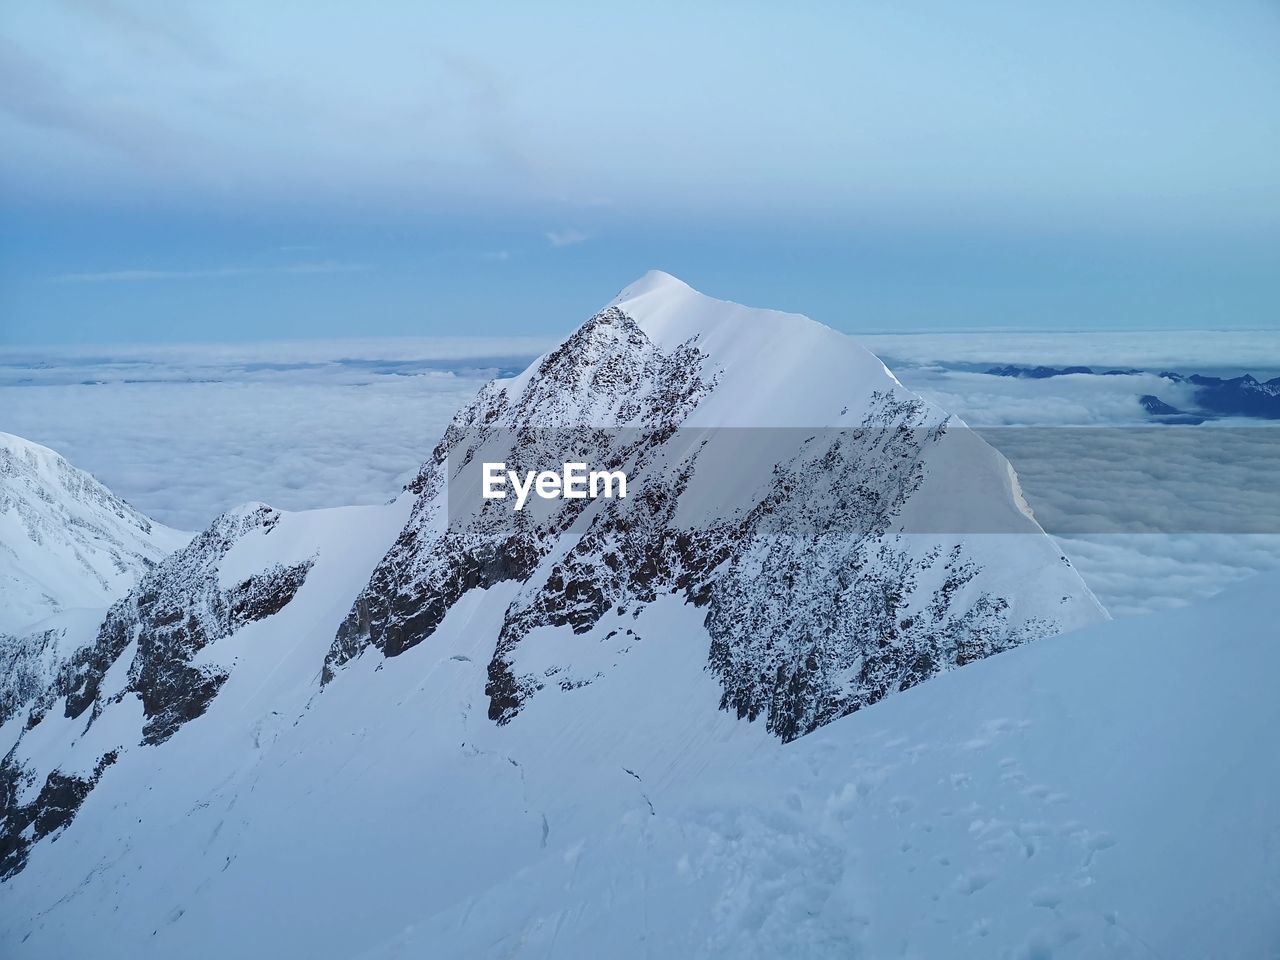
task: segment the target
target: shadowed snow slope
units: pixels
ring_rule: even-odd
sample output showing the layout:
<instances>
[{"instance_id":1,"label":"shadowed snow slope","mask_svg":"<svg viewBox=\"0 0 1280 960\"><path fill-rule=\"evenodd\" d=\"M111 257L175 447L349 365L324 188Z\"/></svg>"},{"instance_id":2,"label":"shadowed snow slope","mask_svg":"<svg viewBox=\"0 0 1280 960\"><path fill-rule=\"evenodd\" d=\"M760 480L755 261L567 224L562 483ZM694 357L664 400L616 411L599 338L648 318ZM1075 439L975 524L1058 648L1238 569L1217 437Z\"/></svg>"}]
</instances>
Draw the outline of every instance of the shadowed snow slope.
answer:
<instances>
[{"instance_id":1,"label":"shadowed snow slope","mask_svg":"<svg viewBox=\"0 0 1280 960\"><path fill-rule=\"evenodd\" d=\"M916 944L1021 944L1043 924L1049 937L1127 944L1135 884L1095 904L1089 882L1128 841L1140 853L1162 823L1126 816L1116 793L1089 794L1068 736L1137 739L1153 747L1145 698L1172 696L1190 661L1155 657L1151 638L1129 659L1108 629L1042 643L1043 637L1106 620L1102 609L1029 514L1006 460L910 392L855 342L805 318L714 301L663 274L649 274L518 377L492 382L458 415L430 459L391 505L290 513L253 503L224 515L144 576L34 701L0 727L0 955L105 957L630 956L846 955L860 941L876 956ZM478 496L473 468L484 459L526 468L558 466L568 446L579 460L629 473L629 498L545 502L524 515ZM1197 677L1227 669L1227 657L1201 649ZM1099 718L1057 712L1101 696ZM1117 766L1102 786L1119 790L1131 769Z\"/></svg>"}]
</instances>

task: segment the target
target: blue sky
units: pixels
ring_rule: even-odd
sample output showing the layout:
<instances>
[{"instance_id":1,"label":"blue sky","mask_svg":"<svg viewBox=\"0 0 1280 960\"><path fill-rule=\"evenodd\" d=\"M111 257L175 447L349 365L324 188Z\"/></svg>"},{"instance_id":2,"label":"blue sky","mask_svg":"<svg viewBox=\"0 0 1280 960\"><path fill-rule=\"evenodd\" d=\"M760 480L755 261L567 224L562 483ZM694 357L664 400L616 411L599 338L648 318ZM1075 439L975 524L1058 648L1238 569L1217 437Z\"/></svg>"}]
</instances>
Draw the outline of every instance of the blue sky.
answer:
<instances>
[{"instance_id":1,"label":"blue sky","mask_svg":"<svg viewBox=\"0 0 1280 960\"><path fill-rule=\"evenodd\" d=\"M1263 0L1042 4L1003 2L812 3L791 11L774 4L503 4L149 3L120 0L8 0L0 16L0 344L236 340L315 336L561 333L649 267L665 268L713 295L798 310L846 330L1017 328L1276 327L1280 281L1280 8Z\"/></svg>"}]
</instances>

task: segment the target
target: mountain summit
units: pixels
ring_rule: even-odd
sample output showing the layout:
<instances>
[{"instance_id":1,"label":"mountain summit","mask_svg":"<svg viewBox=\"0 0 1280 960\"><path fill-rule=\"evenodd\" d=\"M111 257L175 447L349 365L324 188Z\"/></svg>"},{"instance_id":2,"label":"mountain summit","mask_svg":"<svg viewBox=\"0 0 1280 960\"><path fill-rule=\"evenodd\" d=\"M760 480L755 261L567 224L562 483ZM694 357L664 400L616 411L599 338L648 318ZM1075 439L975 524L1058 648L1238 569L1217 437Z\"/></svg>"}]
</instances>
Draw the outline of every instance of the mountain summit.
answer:
<instances>
[{"instance_id":1,"label":"mountain summit","mask_svg":"<svg viewBox=\"0 0 1280 960\"><path fill-rule=\"evenodd\" d=\"M704 296L667 274L652 271L515 379L491 383L456 419L409 489L415 496L409 522L358 598L326 660L326 676L369 648L392 657L428 639L471 590L511 585L488 668L489 717L505 724L543 689L574 690L602 676L593 651L625 621L636 635L669 628L655 610L667 596L704 610L700 634L709 651L707 667L722 681L721 705L789 739L950 667L1105 616L1089 591L1030 515L1008 462L964 427L904 388L879 360L848 337L799 315L752 309ZM623 502L578 504L543 518L514 517L476 491L475 466L482 461L530 466L561 463L564 459L627 470L639 495ZM548 630L584 638L544 655Z\"/></svg>"}]
</instances>

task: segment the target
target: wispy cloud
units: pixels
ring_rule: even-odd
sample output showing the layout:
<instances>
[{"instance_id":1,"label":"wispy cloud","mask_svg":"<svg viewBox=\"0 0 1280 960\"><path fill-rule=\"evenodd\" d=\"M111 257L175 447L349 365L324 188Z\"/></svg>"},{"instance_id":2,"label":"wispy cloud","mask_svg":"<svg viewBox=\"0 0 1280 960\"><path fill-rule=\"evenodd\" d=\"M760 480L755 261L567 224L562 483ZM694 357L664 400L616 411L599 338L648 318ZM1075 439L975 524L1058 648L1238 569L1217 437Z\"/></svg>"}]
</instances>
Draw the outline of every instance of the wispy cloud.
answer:
<instances>
[{"instance_id":1,"label":"wispy cloud","mask_svg":"<svg viewBox=\"0 0 1280 960\"><path fill-rule=\"evenodd\" d=\"M65 5L68 11L90 15L93 19L147 49L155 44L186 57L202 67L219 68L227 64L227 55L211 40L209 28L192 17L182 4L140 6L136 4L121 3L116 0L78 0Z\"/></svg>"},{"instance_id":2,"label":"wispy cloud","mask_svg":"<svg viewBox=\"0 0 1280 960\"><path fill-rule=\"evenodd\" d=\"M110 271L65 273L52 276L50 280L59 283L103 283L161 281L191 279L210 279L262 275L305 275L338 274L366 272L371 268L363 264L326 261L266 267L238 266L183 270L123 269Z\"/></svg>"},{"instance_id":3,"label":"wispy cloud","mask_svg":"<svg viewBox=\"0 0 1280 960\"><path fill-rule=\"evenodd\" d=\"M578 229L568 228L569 229L547 231L545 235L552 247L565 247L580 244L590 239L590 235Z\"/></svg>"},{"instance_id":4,"label":"wispy cloud","mask_svg":"<svg viewBox=\"0 0 1280 960\"><path fill-rule=\"evenodd\" d=\"M499 250L482 253L480 259L493 262L505 262L511 259L511 253L507 250Z\"/></svg>"},{"instance_id":5,"label":"wispy cloud","mask_svg":"<svg viewBox=\"0 0 1280 960\"><path fill-rule=\"evenodd\" d=\"M90 103L69 85L61 70L55 69L4 37L0 37L0 118L8 117L32 129L58 131L138 161L150 161L158 157L175 164L180 154L176 130L167 121L129 107L128 102Z\"/></svg>"},{"instance_id":6,"label":"wispy cloud","mask_svg":"<svg viewBox=\"0 0 1280 960\"><path fill-rule=\"evenodd\" d=\"M459 87L467 105L465 113L471 125L471 134L476 144L499 169L527 178L536 175L535 165L508 114L509 82L496 70L480 59L456 50L437 48L434 52L435 59Z\"/></svg>"}]
</instances>

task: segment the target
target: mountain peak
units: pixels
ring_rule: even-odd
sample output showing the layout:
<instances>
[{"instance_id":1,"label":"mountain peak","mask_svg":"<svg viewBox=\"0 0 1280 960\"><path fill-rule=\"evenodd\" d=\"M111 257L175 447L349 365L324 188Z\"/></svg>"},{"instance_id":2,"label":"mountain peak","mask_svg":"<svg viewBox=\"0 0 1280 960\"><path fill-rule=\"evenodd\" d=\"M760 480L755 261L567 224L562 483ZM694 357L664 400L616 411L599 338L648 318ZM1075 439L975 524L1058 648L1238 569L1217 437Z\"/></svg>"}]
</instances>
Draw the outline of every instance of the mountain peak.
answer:
<instances>
[{"instance_id":1,"label":"mountain peak","mask_svg":"<svg viewBox=\"0 0 1280 960\"><path fill-rule=\"evenodd\" d=\"M620 292L614 302L617 303L654 292L678 290L694 290L686 282L665 271L655 269L651 269L626 287Z\"/></svg>"},{"instance_id":2,"label":"mountain peak","mask_svg":"<svg viewBox=\"0 0 1280 960\"><path fill-rule=\"evenodd\" d=\"M747 718L765 717L770 731L787 740L940 671L1040 636L1105 618L1104 612L1029 514L1007 461L958 423L904 388L877 358L850 337L796 314L753 308L705 296L668 274L652 270L517 377L492 383L458 415L409 490L417 497L406 529L386 553L340 627L325 664L326 681L369 648L393 658L434 637L469 591L480 588L503 595L487 672L490 719L509 724L544 689L576 690L604 673L570 644L553 660L543 655L544 631L612 638L609 616L628 615L631 630L664 629L663 596L707 609L700 628L710 638L709 666L722 682L721 707ZM480 496L479 463L542 465L571 461L627 470L637 498L518 517ZM1019 534L999 548L962 532ZM891 616L872 598L896 596ZM809 649L817 636L827 637L818 653Z\"/></svg>"}]
</instances>

